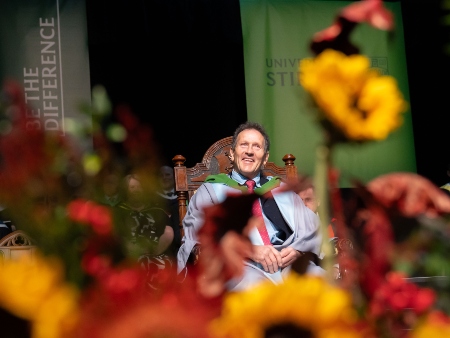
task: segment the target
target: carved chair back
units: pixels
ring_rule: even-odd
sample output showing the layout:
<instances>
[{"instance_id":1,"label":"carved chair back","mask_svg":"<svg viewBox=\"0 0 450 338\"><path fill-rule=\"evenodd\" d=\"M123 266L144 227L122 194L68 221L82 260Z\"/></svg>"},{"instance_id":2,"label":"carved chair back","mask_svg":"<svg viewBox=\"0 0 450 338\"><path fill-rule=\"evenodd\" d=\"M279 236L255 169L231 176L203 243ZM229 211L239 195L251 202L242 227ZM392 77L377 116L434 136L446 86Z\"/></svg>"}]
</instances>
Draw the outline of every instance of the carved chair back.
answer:
<instances>
[{"instance_id":1,"label":"carved chair back","mask_svg":"<svg viewBox=\"0 0 450 338\"><path fill-rule=\"evenodd\" d=\"M32 260L34 255L37 248L33 243L32 239L24 232L21 230L16 230L0 239L0 266L2 263L3 259L19 259L23 257L30 258L28 259Z\"/></svg>"}]
</instances>

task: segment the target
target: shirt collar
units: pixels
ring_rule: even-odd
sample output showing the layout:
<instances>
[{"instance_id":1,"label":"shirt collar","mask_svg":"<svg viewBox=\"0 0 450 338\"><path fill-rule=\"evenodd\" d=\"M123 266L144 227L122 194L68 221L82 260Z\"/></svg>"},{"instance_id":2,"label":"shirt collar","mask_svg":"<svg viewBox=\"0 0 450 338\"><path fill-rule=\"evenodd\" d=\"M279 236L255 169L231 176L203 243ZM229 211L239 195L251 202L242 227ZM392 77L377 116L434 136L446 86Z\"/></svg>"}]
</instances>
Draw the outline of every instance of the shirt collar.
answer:
<instances>
[{"instance_id":1,"label":"shirt collar","mask_svg":"<svg viewBox=\"0 0 450 338\"><path fill-rule=\"evenodd\" d=\"M156 192L158 195L166 199L177 199L177 195L175 193L173 188L172 190L168 191L159 192L159 191ZM171 192L173 193L169 196L168 193Z\"/></svg>"},{"instance_id":2,"label":"shirt collar","mask_svg":"<svg viewBox=\"0 0 450 338\"><path fill-rule=\"evenodd\" d=\"M243 186L248 179L248 178L240 174L233 169L231 173L231 178L237 182ZM260 175L255 176L253 179L256 183L256 187L260 187Z\"/></svg>"},{"instance_id":3,"label":"shirt collar","mask_svg":"<svg viewBox=\"0 0 450 338\"><path fill-rule=\"evenodd\" d=\"M117 193L116 195L110 195L112 196L105 195L106 199L109 201L116 201L118 198L119 197Z\"/></svg>"}]
</instances>

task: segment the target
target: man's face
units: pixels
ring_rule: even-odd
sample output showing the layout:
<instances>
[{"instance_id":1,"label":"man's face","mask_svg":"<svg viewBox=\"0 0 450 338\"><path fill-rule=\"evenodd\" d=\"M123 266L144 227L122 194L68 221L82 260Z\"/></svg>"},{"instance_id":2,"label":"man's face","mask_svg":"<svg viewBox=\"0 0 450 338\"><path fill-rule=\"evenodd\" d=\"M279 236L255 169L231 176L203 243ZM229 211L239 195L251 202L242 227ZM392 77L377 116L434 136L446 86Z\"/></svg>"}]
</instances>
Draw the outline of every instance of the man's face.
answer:
<instances>
[{"instance_id":1,"label":"man's face","mask_svg":"<svg viewBox=\"0 0 450 338\"><path fill-rule=\"evenodd\" d=\"M319 205L319 201L317 199L315 195L314 188L310 187L298 193L298 194L301 198L306 206L310 209L315 213L316 213Z\"/></svg>"},{"instance_id":2,"label":"man's face","mask_svg":"<svg viewBox=\"0 0 450 338\"><path fill-rule=\"evenodd\" d=\"M258 175L263 165L265 165L270 154L264 152L265 142L263 135L258 131L254 129L246 129L238 135L235 149L230 149L231 158L234 163L234 169L239 173L247 178L252 179Z\"/></svg>"},{"instance_id":3,"label":"man's face","mask_svg":"<svg viewBox=\"0 0 450 338\"><path fill-rule=\"evenodd\" d=\"M160 170L160 179L161 185L164 190L171 190L174 186L174 175L173 168L167 166L163 166Z\"/></svg>"}]
</instances>

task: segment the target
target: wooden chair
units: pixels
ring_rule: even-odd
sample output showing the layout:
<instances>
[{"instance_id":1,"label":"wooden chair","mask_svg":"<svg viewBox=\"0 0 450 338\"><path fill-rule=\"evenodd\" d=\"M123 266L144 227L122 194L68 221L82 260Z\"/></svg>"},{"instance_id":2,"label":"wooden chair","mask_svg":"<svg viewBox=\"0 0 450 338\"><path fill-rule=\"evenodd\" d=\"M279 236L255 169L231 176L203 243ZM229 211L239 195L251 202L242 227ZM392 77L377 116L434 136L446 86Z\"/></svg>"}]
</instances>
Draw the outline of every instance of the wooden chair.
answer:
<instances>
[{"instance_id":1,"label":"wooden chair","mask_svg":"<svg viewBox=\"0 0 450 338\"><path fill-rule=\"evenodd\" d=\"M32 239L24 232L21 230L16 230L0 239L0 266L4 258L5 259L17 259L21 258L25 256L32 260L34 255L37 248L33 243Z\"/></svg>"},{"instance_id":2,"label":"wooden chair","mask_svg":"<svg viewBox=\"0 0 450 338\"><path fill-rule=\"evenodd\" d=\"M178 198L180 221L180 232L183 237L182 221L186 214L188 202L195 192L209 175L223 173L227 173L231 172L233 165L230 158L230 151L232 140L232 136L217 141L208 149L204 155L201 163L197 163L194 167L188 168L184 165L186 158L181 155L176 155L172 160L174 164L175 188ZM279 176L285 179L297 179L297 168L294 162L296 158L291 154L286 154L283 158L285 166L279 166L272 162L267 162L263 170L264 175L269 176Z\"/></svg>"}]
</instances>

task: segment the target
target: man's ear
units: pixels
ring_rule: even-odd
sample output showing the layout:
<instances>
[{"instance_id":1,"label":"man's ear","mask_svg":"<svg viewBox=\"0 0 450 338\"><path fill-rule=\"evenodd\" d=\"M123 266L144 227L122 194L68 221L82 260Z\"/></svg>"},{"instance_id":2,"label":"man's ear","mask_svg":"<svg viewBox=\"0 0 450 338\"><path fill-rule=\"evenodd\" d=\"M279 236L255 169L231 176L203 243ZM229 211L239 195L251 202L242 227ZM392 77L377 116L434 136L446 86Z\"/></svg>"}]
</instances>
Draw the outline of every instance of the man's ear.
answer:
<instances>
[{"instance_id":1,"label":"man's ear","mask_svg":"<svg viewBox=\"0 0 450 338\"><path fill-rule=\"evenodd\" d=\"M231 147L230 150L230 157L229 157L231 162L234 162L234 151Z\"/></svg>"},{"instance_id":2,"label":"man's ear","mask_svg":"<svg viewBox=\"0 0 450 338\"><path fill-rule=\"evenodd\" d=\"M265 155L265 156L263 163L264 167L267 162L269 158L269 153L268 151Z\"/></svg>"}]
</instances>

